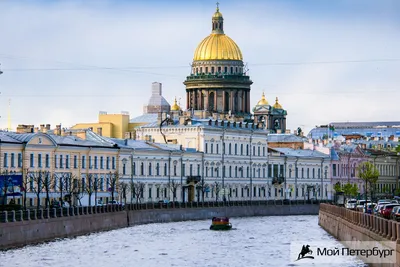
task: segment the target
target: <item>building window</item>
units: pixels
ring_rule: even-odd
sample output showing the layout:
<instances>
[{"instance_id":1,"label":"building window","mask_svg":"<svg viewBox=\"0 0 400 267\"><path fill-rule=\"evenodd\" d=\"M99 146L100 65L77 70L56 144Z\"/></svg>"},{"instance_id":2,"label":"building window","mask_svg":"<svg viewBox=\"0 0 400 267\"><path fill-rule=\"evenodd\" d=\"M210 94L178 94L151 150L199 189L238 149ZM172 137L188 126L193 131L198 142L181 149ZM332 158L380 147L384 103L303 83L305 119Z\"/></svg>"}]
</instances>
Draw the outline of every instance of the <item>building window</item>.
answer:
<instances>
[{"instance_id":1,"label":"building window","mask_svg":"<svg viewBox=\"0 0 400 267\"><path fill-rule=\"evenodd\" d=\"M208 74L208 67L205 67L205 73Z\"/></svg>"},{"instance_id":2,"label":"building window","mask_svg":"<svg viewBox=\"0 0 400 267\"><path fill-rule=\"evenodd\" d=\"M211 154L213 154L213 144L211 144Z\"/></svg>"},{"instance_id":3,"label":"building window","mask_svg":"<svg viewBox=\"0 0 400 267\"><path fill-rule=\"evenodd\" d=\"M219 144L216 144L216 154L219 154Z\"/></svg>"},{"instance_id":4,"label":"building window","mask_svg":"<svg viewBox=\"0 0 400 267\"><path fill-rule=\"evenodd\" d=\"M235 146L235 155L237 155L237 148L238 148L236 143Z\"/></svg>"},{"instance_id":5,"label":"building window","mask_svg":"<svg viewBox=\"0 0 400 267\"><path fill-rule=\"evenodd\" d=\"M115 157L112 157L112 169L115 170L116 168L116 164Z\"/></svg>"},{"instance_id":6,"label":"building window","mask_svg":"<svg viewBox=\"0 0 400 267\"><path fill-rule=\"evenodd\" d=\"M34 168L34 155L32 152L30 155L30 167L33 168Z\"/></svg>"},{"instance_id":7,"label":"building window","mask_svg":"<svg viewBox=\"0 0 400 267\"><path fill-rule=\"evenodd\" d=\"M15 154L13 153L11 153L11 167L14 168L15 168Z\"/></svg>"},{"instance_id":8,"label":"building window","mask_svg":"<svg viewBox=\"0 0 400 267\"><path fill-rule=\"evenodd\" d=\"M18 153L18 167L22 167L22 153Z\"/></svg>"},{"instance_id":9,"label":"building window","mask_svg":"<svg viewBox=\"0 0 400 267\"><path fill-rule=\"evenodd\" d=\"M321 171L319 167L318 170L318 178L321 178Z\"/></svg>"},{"instance_id":10,"label":"building window","mask_svg":"<svg viewBox=\"0 0 400 267\"><path fill-rule=\"evenodd\" d=\"M187 175L185 173L186 164L182 164L182 176L183 176Z\"/></svg>"},{"instance_id":11,"label":"building window","mask_svg":"<svg viewBox=\"0 0 400 267\"><path fill-rule=\"evenodd\" d=\"M77 155L74 155L74 169L77 169L78 168L77 164L78 166L77 161Z\"/></svg>"},{"instance_id":12,"label":"building window","mask_svg":"<svg viewBox=\"0 0 400 267\"><path fill-rule=\"evenodd\" d=\"M228 151L229 155L233 154L231 152L231 143L229 143L228 147Z\"/></svg>"},{"instance_id":13,"label":"building window","mask_svg":"<svg viewBox=\"0 0 400 267\"><path fill-rule=\"evenodd\" d=\"M199 163L197 166L197 175L200 175L201 174L200 170L201 166Z\"/></svg>"},{"instance_id":14,"label":"building window","mask_svg":"<svg viewBox=\"0 0 400 267\"><path fill-rule=\"evenodd\" d=\"M82 165L82 169L85 169L86 167L86 165L85 162L86 164L85 160L86 160L85 156L82 156L82 160L81 165Z\"/></svg>"},{"instance_id":15,"label":"building window","mask_svg":"<svg viewBox=\"0 0 400 267\"><path fill-rule=\"evenodd\" d=\"M93 165L92 167L92 156L90 156L88 157L89 169L92 169Z\"/></svg>"},{"instance_id":16,"label":"building window","mask_svg":"<svg viewBox=\"0 0 400 267\"><path fill-rule=\"evenodd\" d=\"M301 171L301 178L304 178L304 168L302 168Z\"/></svg>"},{"instance_id":17,"label":"building window","mask_svg":"<svg viewBox=\"0 0 400 267\"><path fill-rule=\"evenodd\" d=\"M136 175L136 164L137 163L133 162L132 171L133 171L133 175Z\"/></svg>"},{"instance_id":18,"label":"building window","mask_svg":"<svg viewBox=\"0 0 400 267\"><path fill-rule=\"evenodd\" d=\"M215 70L215 68L213 67L211 67L211 73L214 74Z\"/></svg>"},{"instance_id":19,"label":"building window","mask_svg":"<svg viewBox=\"0 0 400 267\"><path fill-rule=\"evenodd\" d=\"M60 168L64 168L63 165L63 155L60 155Z\"/></svg>"},{"instance_id":20,"label":"building window","mask_svg":"<svg viewBox=\"0 0 400 267\"><path fill-rule=\"evenodd\" d=\"M167 176L167 171L168 167L167 169L167 163L165 163L164 166L164 176Z\"/></svg>"},{"instance_id":21,"label":"building window","mask_svg":"<svg viewBox=\"0 0 400 267\"><path fill-rule=\"evenodd\" d=\"M258 156L260 156L261 155L260 150L260 146L258 146Z\"/></svg>"},{"instance_id":22,"label":"building window","mask_svg":"<svg viewBox=\"0 0 400 267\"><path fill-rule=\"evenodd\" d=\"M149 163L148 168L148 175L151 176L152 174L152 165L153 164Z\"/></svg>"},{"instance_id":23,"label":"building window","mask_svg":"<svg viewBox=\"0 0 400 267\"><path fill-rule=\"evenodd\" d=\"M69 155L66 155L65 167L68 169L70 168Z\"/></svg>"},{"instance_id":24,"label":"building window","mask_svg":"<svg viewBox=\"0 0 400 267\"><path fill-rule=\"evenodd\" d=\"M205 147L205 153L208 153L208 144L206 142Z\"/></svg>"},{"instance_id":25,"label":"building window","mask_svg":"<svg viewBox=\"0 0 400 267\"><path fill-rule=\"evenodd\" d=\"M41 168L42 168L42 155L40 154L38 154L38 167Z\"/></svg>"},{"instance_id":26,"label":"building window","mask_svg":"<svg viewBox=\"0 0 400 267\"><path fill-rule=\"evenodd\" d=\"M336 170L337 172L336 168L336 164L332 164L334 165L331 167L333 167L332 172L333 170L333 176L336 177Z\"/></svg>"},{"instance_id":27,"label":"building window","mask_svg":"<svg viewBox=\"0 0 400 267\"><path fill-rule=\"evenodd\" d=\"M58 168L58 156L56 155L54 155L54 168Z\"/></svg>"},{"instance_id":28,"label":"building window","mask_svg":"<svg viewBox=\"0 0 400 267\"><path fill-rule=\"evenodd\" d=\"M218 69L218 73L222 72L221 71L221 67L219 65Z\"/></svg>"},{"instance_id":29,"label":"building window","mask_svg":"<svg viewBox=\"0 0 400 267\"><path fill-rule=\"evenodd\" d=\"M225 65L224 69L224 73L227 73L228 71L228 69Z\"/></svg>"},{"instance_id":30,"label":"building window","mask_svg":"<svg viewBox=\"0 0 400 267\"><path fill-rule=\"evenodd\" d=\"M100 169L104 169L104 159L102 155L100 158Z\"/></svg>"},{"instance_id":31,"label":"building window","mask_svg":"<svg viewBox=\"0 0 400 267\"><path fill-rule=\"evenodd\" d=\"M272 177L272 165L270 164L268 164L268 177Z\"/></svg>"},{"instance_id":32,"label":"building window","mask_svg":"<svg viewBox=\"0 0 400 267\"><path fill-rule=\"evenodd\" d=\"M255 156L255 146L253 146L253 156Z\"/></svg>"},{"instance_id":33,"label":"building window","mask_svg":"<svg viewBox=\"0 0 400 267\"><path fill-rule=\"evenodd\" d=\"M174 176L177 176L177 167L178 166L174 165Z\"/></svg>"},{"instance_id":34,"label":"building window","mask_svg":"<svg viewBox=\"0 0 400 267\"><path fill-rule=\"evenodd\" d=\"M143 177L144 173L144 164L145 163L141 162L140 169L140 175L142 175Z\"/></svg>"},{"instance_id":35,"label":"building window","mask_svg":"<svg viewBox=\"0 0 400 267\"><path fill-rule=\"evenodd\" d=\"M307 168L307 178L310 178L310 170L311 169Z\"/></svg>"},{"instance_id":36,"label":"building window","mask_svg":"<svg viewBox=\"0 0 400 267\"><path fill-rule=\"evenodd\" d=\"M229 166L229 177L232 177L232 166Z\"/></svg>"},{"instance_id":37,"label":"building window","mask_svg":"<svg viewBox=\"0 0 400 267\"><path fill-rule=\"evenodd\" d=\"M312 172L312 177L315 178L315 169L313 167Z\"/></svg>"},{"instance_id":38,"label":"building window","mask_svg":"<svg viewBox=\"0 0 400 267\"><path fill-rule=\"evenodd\" d=\"M246 156L250 155L249 154L249 145L246 145Z\"/></svg>"},{"instance_id":39,"label":"building window","mask_svg":"<svg viewBox=\"0 0 400 267\"><path fill-rule=\"evenodd\" d=\"M265 147L263 147L263 156L265 156Z\"/></svg>"},{"instance_id":40,"label":"building window","mask_svg":"<svg viewBox=\"0 0 400 267\"><path fill-rule=\"evenodd\" d=\"M151 198L152 198L152 189L150 186L148 189L148 197Z\"/></svg>"},{"instance_id":41,"label":"building window","mask_svg":"<svg viewBox=\"0 0 400 267\"><path fill-rule=\"evenodd\" d=\"M159 176L160 174L160 166L158 162L156 165L156 175Z\"/></svg>"},{"instance_id":42,"label":"building window","mask_svg":"<svg viewBox=\"0 0 400 267\"><path fill-rule=\"evenodd\" d=\"M192 176L193 174L193 166L194 165L190 164L190 174L188 175Z\"/></svg>"},{"instance_id":43,"label":"building window","mask_svg":"<svg viewBox=\"0 0 400 267\"><path fill-rule=\"evenodd\" d=\"M230 67L230 73L233 73L233 67Z\"/></svg>"},{"instance_id":44,"label":"building window","mask_svg":"<svg viewBox=\"0 0 400 267\"><path fill-rule=\"evenodd\" d=\"M98 157L96 156L94 156L94 168L97 169L98 169Z\"/></svg>"},{"instance_id":45,"label":"building window","mask_svg":"<svg viewBox=\"0 0 400 267\"><path fill-rule=\"evenodd\" d=\"M4 153L4 158L3 167L8 167L8 153Z\"/></svg>"},{"instance_id":46,"label":"building window","mask_svg":"<svg viewBox=\"0 0 400 267\"><path fill-rule=\"evenodd\" d=\"M123 175L126 175L126 163L123 163L123 168L122 169Z\"/></svg>"}]
</instances>

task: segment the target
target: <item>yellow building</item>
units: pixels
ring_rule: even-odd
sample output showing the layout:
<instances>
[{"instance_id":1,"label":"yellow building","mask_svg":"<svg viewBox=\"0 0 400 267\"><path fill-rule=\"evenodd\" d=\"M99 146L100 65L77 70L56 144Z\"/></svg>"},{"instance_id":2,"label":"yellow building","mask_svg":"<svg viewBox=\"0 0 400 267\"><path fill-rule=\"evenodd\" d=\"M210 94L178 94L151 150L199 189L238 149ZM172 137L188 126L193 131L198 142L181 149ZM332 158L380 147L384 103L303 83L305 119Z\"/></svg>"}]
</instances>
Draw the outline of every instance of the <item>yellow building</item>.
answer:
<instances>
[{"instance_id":1,"label":"yellow building","mask_svg":"<svg viewBox=\"0 0 400 267\"><path fill-rule=\"evenodd\" d=\"M50 201L64 199L68 194L76 197L69 202L77 205L84 198L84 192L88 189L87 185L96 181L98 186L96 192L97 199L107 201L111 198L110 187L115 188L113 196L117 198L117 186L119 176L115 175L120 170L120 152L119 147L103 142L82 139L72 135L64 136L32 131L30 128L24 133L0 132L0 174L4 179L4 175L22 175L22 187L14 186L15 190L21 191L21 196L14 197L17 204L23 204L25 197L27 206L33 206L37 204L45 206L47 191ZM44 187L44 177L49 177L48 188ZM81 198L76 194L79 186ZM70 190L73 182L74 186L74 193Z\"/></svg>"}]
</instances>

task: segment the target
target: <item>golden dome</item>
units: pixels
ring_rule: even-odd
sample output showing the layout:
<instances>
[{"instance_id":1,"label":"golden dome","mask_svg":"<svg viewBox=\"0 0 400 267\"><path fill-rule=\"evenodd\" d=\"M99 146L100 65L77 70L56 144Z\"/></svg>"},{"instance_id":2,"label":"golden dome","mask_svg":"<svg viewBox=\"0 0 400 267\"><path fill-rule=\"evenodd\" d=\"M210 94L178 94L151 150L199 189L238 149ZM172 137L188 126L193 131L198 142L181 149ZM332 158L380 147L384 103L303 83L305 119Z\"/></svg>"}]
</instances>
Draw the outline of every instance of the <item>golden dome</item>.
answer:
<instances>
[{"instance_id":1,"label":"golden dome","mask_svg":"<svg viewBox=\"0 0 400 267\"><path fill-rule=\"evenodd\" d=\"M263 93L261 98L262 99L258 101L257 105L268 105L269 104L265 97L265 94Z\"/></svg>"},{"instance_id":2,"label":"golden dome","mask_svg":"<svg viewBox=\"0 0 400 267\"><path fill-rule=\"evenodd\" d=\"M212 33L207 37L200 43L195 51L194 58L195 61L202 60L242 60L242 54L239 48L235 42L231 38L224 34L216 34Z\"/></svg>"},{"instance_id":3,"label":"golden dome","mask_svg":"<svg viewBox=\"0 0 400 267\"><path fill-rule=\"evenodd\" d=\"M278 109L284 109L282 107L278 102L278 97L276 97L276 101L274 105L273 104L273 108Z\"/></svg>"},{"instance_id":4,"label":"golden dome","mask_svg":"<svg viewBox=\"0 0 400 267\"><path fill-rule=\"evenodd\" d=\"M174 103L171 108L171 111L179 111L180 109L180 107L177 103L176 97L174 100Z\"/></svg>"},{"instance_id":5,"label":"golden dome","mask_svg":"<svg viewBox=\"0 0 400 267\"><path fill-rule=\"evenodd\" d=\"M235 60L242 61L243 59L242 54L238 46L231 38L224 34L223 27L223 18L217 5L217 9L212 18L212 33L201 41L195 51L193 61L214 60Z\"/></svg>"}]
</instances>

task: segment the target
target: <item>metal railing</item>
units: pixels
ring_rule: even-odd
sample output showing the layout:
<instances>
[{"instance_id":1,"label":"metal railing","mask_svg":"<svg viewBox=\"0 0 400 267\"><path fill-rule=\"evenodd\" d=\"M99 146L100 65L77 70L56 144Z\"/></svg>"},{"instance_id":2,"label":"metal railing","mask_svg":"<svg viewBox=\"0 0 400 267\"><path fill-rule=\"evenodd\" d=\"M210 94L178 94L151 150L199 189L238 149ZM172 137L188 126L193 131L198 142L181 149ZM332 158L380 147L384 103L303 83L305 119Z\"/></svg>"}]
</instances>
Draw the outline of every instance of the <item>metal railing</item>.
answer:
<instances>
[{"instance_id":1,"label":"metal railing","mask_svg":"<svg viewBox=\"0 0 400 267\"><path fill-rule=\"evenodd\" d=\"M398 244L400 244L400 223L396 221L391 220L371 214L365 213L363 212L350 210L343 207L335 206L336 205L321 204L319 210L333 215L353 224L364 228L382 237L392 241L397 241Z\"/></svg>"}]
</instances>

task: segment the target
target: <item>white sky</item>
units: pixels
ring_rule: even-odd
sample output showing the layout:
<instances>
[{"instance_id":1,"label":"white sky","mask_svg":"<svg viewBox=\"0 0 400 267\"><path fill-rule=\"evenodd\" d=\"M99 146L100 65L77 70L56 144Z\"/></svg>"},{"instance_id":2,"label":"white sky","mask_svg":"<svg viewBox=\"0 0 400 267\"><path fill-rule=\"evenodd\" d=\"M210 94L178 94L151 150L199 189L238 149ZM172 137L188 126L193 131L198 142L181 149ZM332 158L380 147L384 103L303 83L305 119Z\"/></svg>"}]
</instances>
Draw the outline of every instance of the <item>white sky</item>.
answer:
<instances>
[{"instance_id":1,"label":"white sky","mask_svg":"<svg viewBox=\"0 0 400 267\"><path fill-rule=\"evenodd\" d=\"M114 113L129 111L132 117L141 115L143 106L150 97L152 81L163 82L163 96L172 104L174 96L181 97L181 104L185 105L185 88L182 83L190 72L190 65L196 45L211 32L211 17L215 9L214 1L54 1L43 0L39 1L0 1L0 62L4 72L0 77L0 128L7 128L8 102L11 98L12 130L19 124L59 124L68 127L80 122L96 122L99 110ZM276 95L288 113L287 122L288 128L293 130L300 126L307 133L313 126L335 121L386 121L399 120L400 78L400 1L340 1L281 1L221 1L220 8L224 16L224 30L240 47L253 82L251 94L251 106L255 105L264 91L269 102L273 105ZM315 64L287 64L287 63L327 62ZM363 61L357 63L342 61Z\"/></svg>"}]
</instances>

